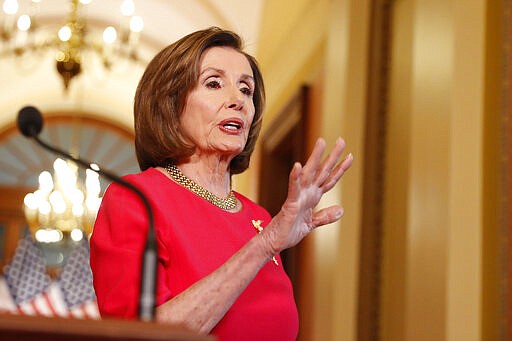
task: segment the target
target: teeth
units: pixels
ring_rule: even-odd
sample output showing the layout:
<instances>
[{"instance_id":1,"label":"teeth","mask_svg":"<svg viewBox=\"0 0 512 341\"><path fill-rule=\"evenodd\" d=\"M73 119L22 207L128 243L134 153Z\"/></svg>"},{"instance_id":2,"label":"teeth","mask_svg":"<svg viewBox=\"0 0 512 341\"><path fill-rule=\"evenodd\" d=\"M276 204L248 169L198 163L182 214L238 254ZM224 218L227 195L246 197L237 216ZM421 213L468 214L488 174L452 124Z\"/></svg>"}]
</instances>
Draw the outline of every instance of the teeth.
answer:
<instances>
[{"instance_id":1,"label":"teeth","mask_svg":"<svg viewBox=\"0 0 512 341\"><path fill-rule=\"evenodd\" d=\"M228 123L223 126L228 129L235 130L240 129L240 125L233 123Z\"/></svg>"}]
</instances>

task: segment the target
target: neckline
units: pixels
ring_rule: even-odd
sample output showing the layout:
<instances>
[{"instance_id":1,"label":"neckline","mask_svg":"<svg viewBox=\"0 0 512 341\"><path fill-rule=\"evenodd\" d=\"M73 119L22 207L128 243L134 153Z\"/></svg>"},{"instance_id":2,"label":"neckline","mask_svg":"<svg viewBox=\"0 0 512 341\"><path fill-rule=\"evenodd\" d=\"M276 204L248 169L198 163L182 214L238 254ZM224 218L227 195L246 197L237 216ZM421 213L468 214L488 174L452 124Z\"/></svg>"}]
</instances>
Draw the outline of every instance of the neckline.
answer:
<instances>
[{"instance_id":1,"label":"neckline","mask_svg":"<svg viewBox=\"0 0 512 341\"><path fill-rule=\"evenodd\" d=\"M148 169L153 170L158 173L166 180L165 183L170 183L199 199L200 199L207 203L213 207L224 213L231 214L235 214L242 213L245 209L244 198L241 194L234 190L232 191L234 195L238 201L240 208L235 211L231 211L225 210L213 204L204 198L200 196L178 183L169 175L164 167L152 167Z\"/></svg>"}]
</instances>

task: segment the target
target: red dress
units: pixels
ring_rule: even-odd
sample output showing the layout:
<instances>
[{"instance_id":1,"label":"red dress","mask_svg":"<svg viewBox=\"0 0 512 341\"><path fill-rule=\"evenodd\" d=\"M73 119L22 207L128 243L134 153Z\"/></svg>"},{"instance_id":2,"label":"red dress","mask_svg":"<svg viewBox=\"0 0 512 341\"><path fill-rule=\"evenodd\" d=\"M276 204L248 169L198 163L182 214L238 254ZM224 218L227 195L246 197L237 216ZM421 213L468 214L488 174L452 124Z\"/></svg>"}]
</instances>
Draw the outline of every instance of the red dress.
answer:
<instances>
[{"instance_id":1,"label":"red dress","mask_svg":"<svg viewBox=\"0 0 512 341\"><path fill-rule=\"evenodd\" d=\"M139 187L148 197L153 209L157 237L158 259L157 305L164 303L216 269L241 248L256 232L250 220L263 220L263 228L271 219L269 212L238 193L234 193L244 207L238 213L231 213L220 209L181 186L173 182L158 170L151 168L138 174L123 178ZM147 228L147 216L142 204L136 195L114 182L107 189L100 208L91 240L91 264L98 303L102 316L112 316L133 319L137 317L138 298L140 283L141 256ZM219 340L295 340L298 332L298 316L290 281L281 265L277 266L270 260L260 271L212 331Z\"/></svg>"}]
</instances>

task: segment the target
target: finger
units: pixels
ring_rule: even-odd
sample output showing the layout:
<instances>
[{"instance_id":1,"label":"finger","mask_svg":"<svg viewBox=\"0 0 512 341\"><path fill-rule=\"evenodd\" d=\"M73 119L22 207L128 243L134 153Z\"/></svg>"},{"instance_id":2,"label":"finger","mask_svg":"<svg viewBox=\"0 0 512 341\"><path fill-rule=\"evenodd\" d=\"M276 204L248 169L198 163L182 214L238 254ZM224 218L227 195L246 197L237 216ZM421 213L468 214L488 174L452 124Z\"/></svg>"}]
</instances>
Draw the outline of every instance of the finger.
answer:
<instances>
[{"instance_id":1,"label":"finger","mask_svg":"<svg viewBox=\"0 0 512 341\"><path fill-rule=\"evenodd\" d=\"M350 167L352 163L354 158L351 152L340 164L339 163L331 173L329 178L325 181L321 187L324 193L332 189L344 174Z\"/></svg>"},{"instance_id":2,"label":"finger","mask_svg":"<svg viewBox=\"0 0 512 341\"><path fill-rule=\"evenodd\" d=\"M312 222L315 227L319 227L325 225L338 221L343 216L344 212L343 208L339 206L330 206L332 207L325 208L314 213L313 216Z\"/></svg>"},{"instance_id":3,"label":"finger","mask_svg":"<svg viewBox=\"0 0 512 341\"><path fill-rule=\"evenodd\" d=\"M316 142L313 150L307 161L304 166L301 178L301 184L311 183L316 173L322 157L322 155L325 149L326 143L323 138L318 138Z\"/></svg>"},{"instance_id":4,"label":"finger","mask_svg":"<svg viewBox=\"0 0 512 341\"><path fill-rule=\"evenodd\" d=\"M288 199L295 200L298 198L300 191L300 179L302 175L303 169L300 163L296 162L292 168L292 169L289 176L288 193Z\"/></svg>"},{"instance_id":5,"label":"finger","mask_svg":"<svg viewBox=\"0 0 512 341\"><path fill-rule=\"evenodd\" d=\"M328 156L325 160L320 166L316 176L315 183L319 186L321 186L329 176L335 166L338 162L342 154L345 147L345 141L340 137L336 140L334 148L331 151Z\"/></svg>"}]
</instances>

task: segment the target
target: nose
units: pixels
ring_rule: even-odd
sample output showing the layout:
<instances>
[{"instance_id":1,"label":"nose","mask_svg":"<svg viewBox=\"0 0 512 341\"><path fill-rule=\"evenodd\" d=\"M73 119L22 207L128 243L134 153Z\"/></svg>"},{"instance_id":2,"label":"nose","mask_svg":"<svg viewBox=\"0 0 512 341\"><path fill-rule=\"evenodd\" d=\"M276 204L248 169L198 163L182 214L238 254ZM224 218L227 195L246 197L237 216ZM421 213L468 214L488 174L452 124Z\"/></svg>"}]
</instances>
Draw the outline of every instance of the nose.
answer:
<instances>
[{"instance_id":1,"label":"nose","mask_svg":"<svg viewBox=\"0 0 512 341\"><path fill-rule=\"evenodd\" d=\"M226 102L225 107L231 109L237 110L241 110L243 108L244 104L244 100L243 95L237 87L233 87L228 96L228 100Z\"/></svg>"}]
</instances>

